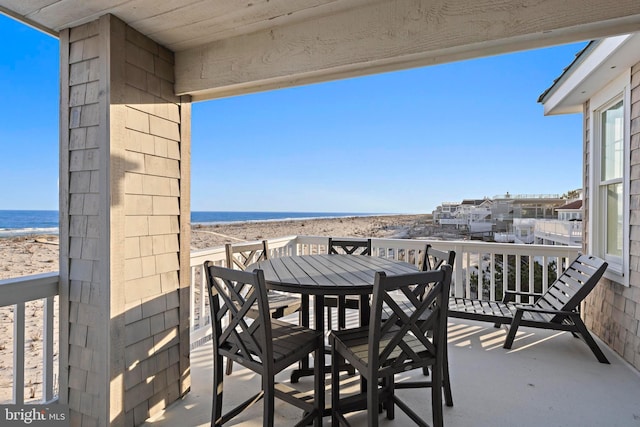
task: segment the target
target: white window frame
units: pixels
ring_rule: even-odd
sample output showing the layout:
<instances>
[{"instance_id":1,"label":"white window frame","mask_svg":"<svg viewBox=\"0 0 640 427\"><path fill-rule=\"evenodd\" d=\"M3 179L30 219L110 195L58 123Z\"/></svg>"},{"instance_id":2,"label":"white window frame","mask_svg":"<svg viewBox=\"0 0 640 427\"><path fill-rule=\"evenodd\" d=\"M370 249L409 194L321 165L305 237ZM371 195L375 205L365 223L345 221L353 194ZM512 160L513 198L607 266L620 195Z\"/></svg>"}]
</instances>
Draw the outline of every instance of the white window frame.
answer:
<instances>
[{"instance_id":1,"label":"white window frame","mask_svg":"<svg viewBox=\"0 0 640 427\"><path fill-rule=\"evenodd\" d=\"M631 73L628 69L592 97L590 101L589 152L589 210L590 214L588 224L590 253L605 259L609 265L604 277L625 286L629 286L629 257L630 236L629 231L629 206L630 196L629 192L630 174L630 110L631 106L630 89ZM610 257L605 254L606 241L605 232L606 224L601 219L601 212L603 205L602 194L600 190L602 153L601 128L601 113L621 100L623 101L623 163L623 175L622 179L623 193L623 248L621 257Z\"/></svg>"}]
</instances>

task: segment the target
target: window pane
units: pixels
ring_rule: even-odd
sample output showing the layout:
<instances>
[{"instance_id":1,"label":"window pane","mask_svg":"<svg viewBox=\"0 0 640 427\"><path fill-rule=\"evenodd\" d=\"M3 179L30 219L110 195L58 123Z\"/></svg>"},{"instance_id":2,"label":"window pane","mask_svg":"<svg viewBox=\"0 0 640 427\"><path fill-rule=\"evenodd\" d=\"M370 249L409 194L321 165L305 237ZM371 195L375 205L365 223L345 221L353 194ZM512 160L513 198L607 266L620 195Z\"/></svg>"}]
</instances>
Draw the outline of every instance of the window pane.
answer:
<instances>
[{"instance_id":1,"label":"window pane","mask_svg":"<svg viewBox=\"0 0 640 427\"><path fill-rule=\"evenodd\" d=\"M602 113L602 170L602 180L609 180L618 178L622 178L623 172L623 113L623 102L620 101Z\"/></svg>"},{"instance_id":2,"label":"window pane","mask_svg":"<svg viewBox=\"0 0 640 427\"><path fill-rule=\"evenodd\" d=\"M623 244L623 203L622 184L613 184L606 186L606 253L609 255L622 256Z\"/></svg>"}]
</instances>

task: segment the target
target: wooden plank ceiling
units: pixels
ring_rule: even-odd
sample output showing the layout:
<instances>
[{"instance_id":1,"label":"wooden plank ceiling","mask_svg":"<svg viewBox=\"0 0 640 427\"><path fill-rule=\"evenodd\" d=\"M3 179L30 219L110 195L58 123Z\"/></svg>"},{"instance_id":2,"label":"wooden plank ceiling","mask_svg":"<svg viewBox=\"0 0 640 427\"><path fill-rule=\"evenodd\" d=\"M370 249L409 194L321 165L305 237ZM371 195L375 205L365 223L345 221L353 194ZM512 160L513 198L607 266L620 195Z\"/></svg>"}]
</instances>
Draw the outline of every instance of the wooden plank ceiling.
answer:
<instances>
[{"instance_id":1,"label":"wooden plank ceiling","mask_svg":"<svg viewBox=\"0 0 640 427\"><path fill-rule=\"evenodd\" d=\"M365 3L375 3L375 0L119 0L90 1L83 0L0 0L0 10L4 9L44 30L49 30L53 33L94 20L107 13L113 14L166 47L174 51L184 50L223 39L301 20L333 13L342 9L352 8Z\"/></svg>"},{"instance_id":2,"label":"wooden plank ceiling","mask_svg":"<svg viewBox=\"0 0 640 427\"><path fill-rule=\"evenodd\" d=\"M453 0L92 0L0 0L0 11L55 35L61 30L94 20L109 12L176 53L176 93L193 95L194 101L386 71L453 61L631 32L640 31L640 0Z\"/></svg>"}]
</instances>

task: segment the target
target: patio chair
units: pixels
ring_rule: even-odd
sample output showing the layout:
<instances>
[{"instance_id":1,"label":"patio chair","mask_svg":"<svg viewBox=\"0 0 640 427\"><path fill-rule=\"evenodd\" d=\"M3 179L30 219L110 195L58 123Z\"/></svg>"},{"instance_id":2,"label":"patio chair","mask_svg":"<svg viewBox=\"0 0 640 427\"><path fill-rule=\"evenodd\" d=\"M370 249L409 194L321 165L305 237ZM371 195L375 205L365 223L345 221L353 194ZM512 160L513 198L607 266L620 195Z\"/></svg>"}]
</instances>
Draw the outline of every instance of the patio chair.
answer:
<instances>
[{"instance_id":1,"label":"patio chair","mask_svg":"<svg viewBox=\"0 0 640 427\"><path fill-rule=\"evenodd\" d=\"M393 419L396 405L419 426L426 426L426 422L396 395L395 375L408 370L432 366L433 384L441 384L446 343L447 307L451 277L451 266L445 264L438 270L390 276L380 272L376 274L369 325L357 328L332 331L330 335L332 358L343 357L357 369L368 386L364 392L340 400L340 380L337 367L332 367L332 426L348 425L343 413L367 409L368 426L378 426L378 410L383 404L388 419ZM431 387L433 426L439 427L443 426L442 395L441 387ZM401 307L396 303L397 291L401 292L412 307L408 310L406 305ZM387 319L383 319L383 312L392 313ZM419 297L428 289L424 297Z\"/></svg>"},{"instance_id":2,"label":"patio chair","mask_svg":"<svg viewBox=\"0 0 640 427\"><path fill-rule=\"evenodd\" d=\"M455 260L456 252L452 250L450 251L444 251L433 248L431 244L427 244L424 251L424 255L422 259L421 266L422 271L436 270L443 264L447 264L453 267Z\"/></svg>"},{"instance_id":3,"label":"patio chair","mask_svg":"<svg viewBox=\"0 0 640 427\"><path fill-rule=\"evenodd\" d=\"M226 259L227 267L241 270L245 270L247 266L255 262L268 259L268 244L266 240L260 242L238 243L233 244L229 243L225 244ZM267 295L269 303L269 309L272 318L278 319L300 310L301 306L301 300L299 296L284 293L268 291ZM228 359L226 371L227 375L232 374L233 365L233 361ZM257 317L257 308L250 309L249 316Z\"/></svg>"},{"instance_id":4,"label":"patio chair","mask_svg":"<svg viewBox=\"0 0 640 427\"><path fill-rule=\"evenodd\" d=\"M327 249L328 254L344 254L369 256L372 254L371 239L337 239L329 237ZM340 296L336 297L330 296L326 296L324 300L325 307L327 307L327 324L330 330L332 323L332 319L331 312L333 307L337 307L338 329L344 329L346 326L346 309L359 309L360 305L360 298L356 296Z\"/></svg>"},{"instance_id":5,"label":"patio chair","mask_svg":"<svg viewBox=\"0 0 640 427\"><path fill-rule=\"evenodd\" d=\"M450 265L453 269L456 255L456 251L444 251L433 248L430 244L427 244L422 254L421 271L427 271L439 269L443 264ZM446 406L453 407L453 401L450 381L447 342L447 327L444 328L445 339L443 365L442 386L444 393ZM396 389L432 387L434 381L404 381L396 384ZM407 312L411 311L411 304L403 299L400 299L396 301L401 308ZM383 313L383 319L390 317L392 313L385 310ZM429 368L424 366L423 373L425 376L429 376ZM426 320L428 313L424 313L419 320L422 321ZM428 289L424 289L422 297Z\"/></svg>"},{"instance_id":6,"label":"patio chair","mask_svg":"<svg viewBox=\"0 0 640 427\"><path fill-rule=\"evenodd\" d=\"M304 426L314 420L316 426L322 426L322 411L320 393L324 393L324 382L316 381L313 398L284 385L274 382L275 375L323 346L323 334L302 326L296 325L272 318L270 312L263 272L259 270L248 272L214 266L211 262L205 262L213 331L213 346L214 364L212 413L211 426L221 426L261 399L263 399L263 426L274 426L274 398L276 397L304 410L305 414L297 426ZM224 357L231 360L262 376L262 387L258 393L225 414L222 414L224 379L222 367ZM249 316L249 312L257 309L257 317ZM320 378L320 365L315 374ZM223 322L228 316L229 322Z\"/></svg>"},{"instance_id":7,"label":"patio chair","mask_svg":"<svg viewBox=\"0 0 640 427\"><path fill-rule=\"evenodd\" d=\"M451 297L449 304L449 317L491 322L498 328L501 324L509 324L509 330L503 346L506 350L511 348L518 328L522 326L571 332L576 337L581 335L600 363L610 363L607 359L591 335L580 317L579 308L580 304L596 285L607 268L607 263L597 257L586 255L579 255L547 290L544 294L539 295L521 292L505 291L503 302ZM516 295L534 296L538 298L533 304L523 304L512 302Z\"/></svg>"}]
</instances>

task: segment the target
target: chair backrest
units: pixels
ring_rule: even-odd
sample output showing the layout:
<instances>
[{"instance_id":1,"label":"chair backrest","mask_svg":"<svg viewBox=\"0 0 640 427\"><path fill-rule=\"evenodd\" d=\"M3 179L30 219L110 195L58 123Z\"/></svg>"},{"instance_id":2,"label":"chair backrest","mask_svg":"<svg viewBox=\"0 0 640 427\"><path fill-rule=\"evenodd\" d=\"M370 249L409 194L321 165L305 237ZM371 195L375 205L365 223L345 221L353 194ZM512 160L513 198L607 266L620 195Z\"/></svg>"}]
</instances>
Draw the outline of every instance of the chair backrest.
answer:
<instances>
[{"instance_id":1,"label":"chair backrest","mask_svg":"<svg viewBox=\"0 0 640 427\"><path fill-rule=\"evenodd\" d=\"M273 363L272 333L270 319L269 309L263 272L259 270L249 272L219 267L208 261L205 264L207 277L213 334L214 357L219 355L228 357L258 372L271 367L268 363ZM257 306L258 314L249 316L250 311L255 311Z\"/></svg>"},{"instance_id":2,"label":"chair backrest","mask_svg":"<svg viewBox=\"0 0 640 427\"><path fill-rule=\"evenodd\" d=\"M370 317L368 356L368 366L370 377L384 377L407 370L432 365L435 357L442 358L446 339L446 333L449 287L451 282L452 266L443 265L437 270L389 276L382 272L376 273ZM398 290L403 296L403 303L398 305ZM419 298L425 289L430 289L423 298ZM433 331L433 339L429 339L427 331Z\"/></svg>"},{"instance_id":3,"label":"chair backrest","mask_svg":"<svg viewBox=\"0 0 640 427\"><path fill-rule=\"evenodd\" d=\"M456 253L454 250L448 251L444 251L433 248L431 244L427 244L424 251L421 266L422 271L436 270L443 264L447 264L453 267L455 261Z\"/></svg>"},{"instance_id":4,"label":"chair backrest","mask_svg":"<svg viewBox=\"0 0 640 427\"><path fill-rule=\"evenodd\" d=\"M335 239L330 237L328 241L328 254L343 254L366 255L372 255L371 243L371 239L365 239L361 240L353 239Z\"/></svg>"},{"instance_id":5,"label":"chair backrest","mask_svg":"<svg viewBox=\"0 0 640 427\"><path fill-rule=\"evenodd\" d=\"M266 260L268 257L268 244L266 240L260 242L238 243L226 243L225 246L227 267L243 270L249 265L256 262Z\"/></svg>"},{"instance_id":6,"label":"chair backrest","mask_svg":"<svg viewBox=\"0 0 640 427\"><path fill-rule=\"evenodd\" d=\"M556 280L540 298L534 303L534 307L546 310L575 311L583 299L588 295L598 282L604 273L608 264L603 260L593 256L587 255L579 255ZM560 322L567 317L555 315L551 318L550 322Z\"/></svg>"}]
</instances>

